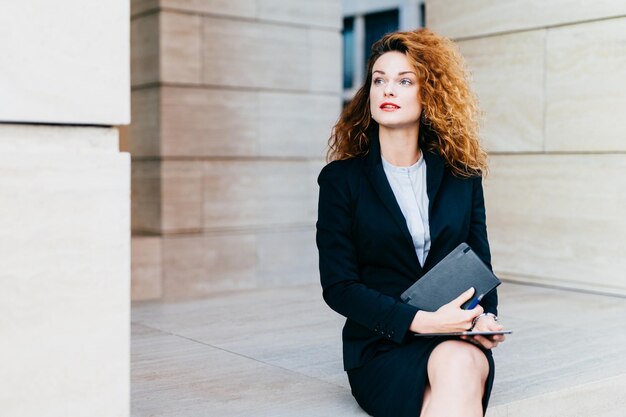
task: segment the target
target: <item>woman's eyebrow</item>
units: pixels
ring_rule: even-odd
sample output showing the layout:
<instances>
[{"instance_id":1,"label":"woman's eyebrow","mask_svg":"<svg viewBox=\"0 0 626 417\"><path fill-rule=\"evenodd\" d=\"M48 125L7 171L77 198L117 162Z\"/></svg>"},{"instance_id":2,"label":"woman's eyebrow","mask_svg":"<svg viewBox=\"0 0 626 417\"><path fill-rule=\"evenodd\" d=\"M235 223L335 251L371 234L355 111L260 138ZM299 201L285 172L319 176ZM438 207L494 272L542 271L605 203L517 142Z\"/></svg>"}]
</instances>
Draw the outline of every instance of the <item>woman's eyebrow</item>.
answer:
<instances>
[{"instance_id":1,"label":"woman's eyebrow","mask_svg":"<svg viewBox=\"0 0 626 417\"><path fill-rule=\"evenodd\" d=\"M416 75L415 72L411 71L402 71L404 72L399 72L398 75L411 74ZM375 73L377 72L382 74L385 75L385 72L380 70L374 70L373 73Z\"/></svg>"}]
</instances>

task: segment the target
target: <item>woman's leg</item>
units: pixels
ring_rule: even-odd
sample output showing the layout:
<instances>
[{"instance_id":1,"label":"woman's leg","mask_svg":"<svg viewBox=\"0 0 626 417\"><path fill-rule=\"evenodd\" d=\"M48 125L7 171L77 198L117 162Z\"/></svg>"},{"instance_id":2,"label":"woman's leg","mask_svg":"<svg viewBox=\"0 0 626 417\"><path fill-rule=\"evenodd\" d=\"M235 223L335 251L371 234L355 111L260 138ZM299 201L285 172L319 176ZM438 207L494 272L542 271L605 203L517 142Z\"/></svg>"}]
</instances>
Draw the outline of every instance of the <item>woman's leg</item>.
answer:
<instances>
[{"instance_id":1,"label":"woman's leg","mask_svg":"<svg viewBox=\"0 0 626 417\"><path fill-rule=\"evenodd\" d=\"M424 402L421 417L483 417L482 397L484 392L484 387L489 371L489 365L484 353L477 347L466 342L454 340L450 340L440 343L432 352L428 361L428 368L429 389L425 390Z\"/></svg>"}]
</instances>

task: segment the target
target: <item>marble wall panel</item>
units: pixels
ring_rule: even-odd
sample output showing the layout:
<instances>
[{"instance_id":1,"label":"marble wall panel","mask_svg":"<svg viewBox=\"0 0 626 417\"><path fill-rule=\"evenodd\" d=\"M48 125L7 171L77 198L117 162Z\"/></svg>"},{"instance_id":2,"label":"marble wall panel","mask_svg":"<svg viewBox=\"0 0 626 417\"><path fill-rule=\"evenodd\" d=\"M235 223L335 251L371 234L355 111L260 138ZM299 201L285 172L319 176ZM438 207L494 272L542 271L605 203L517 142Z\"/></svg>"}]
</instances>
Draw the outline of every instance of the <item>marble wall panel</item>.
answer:
<instances>
[{"instance_id":1,"label":"marble wall panel","mask_svg":"<svg viewBox=\"0 0 626 417\"><path fill-rule=\"evenodd\" d=\"M494 152L528 152L543 150L544 70L544 60L545 30L535 31L460 41L459 46L472 74L472 83L478 97L481 108L485 113L484 125L481 135L488 150Z\"/></svg>"},{"instance_id":2,"label":"marble wall panel","mask_svg":"<svg viewBox=\"0 0 626 417\"><path fill-rule=\"evenodd\" d=\"M205 296L221 291L306 284L315 283L319 280L314 228L310 227L298 228L261 229L245 231L223 231L198 235L163 236L164 277L163 292L165 298L193 298Z\"/></svg>"},{"instance_id":3,"label":"marble wall panel","mask_svg":"<svg viewBox=\"0 0 626 417\"><path fill-rule=\"evenodd\" d=\"M623 215L626 204L626 195L622 190L626 189L626 156L622 154L608 155L500 155L491 157L491 173L485 184L487 215L494 267L502 276L532 282L626 294L626 260L623 256L624 241L626 237L626 221Z\"/></svg>"},{"instance_id":4,"label":"marble wall panel","mask_svg":"<svg viewBox=\"0 0 626 417\"><path fill-rule=\"evenodd\" d=\"M342 39L340 31L332 31L309 29L308 33L310 46L310 91L320 91L338 94L342 92Z\"/></svg>"},{"instance_id":5,"label":"marble wall panel","mask_svg":"<svg viewBox=\"0 0 626 417\"><path fill-rule=\"evenodd\" d=\"M317 158L323 157L331 130L338 117L341 110L341 101L339 96L296 93L268 92L259 92L259 122L258 155L267 156L297 156Z\"/></svg>"},{"instance_id":6,"label":"marble wall panel","mask_svg":"<svg viewBox=\"0 0 626 417\"><path fill-rule=\"evenodd\" d=\"M235 160L231 161L207 161L204 165L204 230L231 228L268 227L276 225L312 224L316 220L317 201L316 172L311 163L285 160L252 161Z\"/></svg>"},{"instance_id":7,"label":"marble wall panel","mask_svg":"<svg viewBox=\"0 0 626 417\"><path fill-rule=\"evenodd\" d=\"M201 82L202 76L202 17L195 15L168 12L163 11L159 14L160 60L160 66L161 70L160 81L164 82L197 84Z\"/></svg>"},{"instance_id":8,"label":"marble wall panel","mask_svg":"<svg viewBox=\"0 0 626 417\"><path fill-rule=\"evenodd\" d=\"M96 152L114 153L118 151L118 129L114 128L92 127L85 127L77 128L73 126L61 125L42 125L20 124L0 123L0 154L9 153L45 153L51 157L61 155L79 158L83 154L92 154Z\"/></svg>"},{"instance_id":9,"label":"marble wall panel","mask_svg":"<svg viewBox=\"0 0 626 417\"><path fill-rule=\"evenodd\" d=\"M154 233L160 233L162 229L162 222L161 163L158 161L148 161L134 160L131 166L131 223L133 232Z\"/></svg>"},{"instance_id":10,"label":"marble wall panel","mask_svg":"<svg viewBox=\"0 0 626 417\"><path fill-rule=\"evenodd\" d=\"M132 122L129 128L127 140L129 152L135 157L155 157L160 155L161 149L161 103L162 89L155 87L143 88L132 91L131 96L131 106Z\"/></svg>"},{"instance_id":11,"label":"marble wall panel","mask_svg":"<svg viewBox=\"0 0 626 417\"><path fill-rule=\"evenodd\" d=\"M131 12L131 18L139 14L144 13L158 9L159 5L159 0L130 0Z\"/></svg>"},{"instance_id":12,"label":"marble wall panel","mask_svg":"<svg viewBox=\"0 0 626 417\"><path fill-rule=\"evenodd\" d=\"M161 236L140 236L133 236L131 240L131 274L132 278L131 287L131 297L132 301L155 299L161 298L162 294L162 271Z\"/></svg>"},{"instance_id":13,"label":"marble wall panel","mask_svg":"<svg viewBox=\"0 0 626 417\"><path fill-rule=\"evenodd\" d=\"M162 128L163 156L221 156L254 155L257 151L258 130L261 123L258 110L258 93L253 91L240 91L217 89L164 87L161 89L163 98L162 109L163 115Z\"/></svg>"},{"instance_id":14,"label":"marble wall panel","mask_svg":"<svg viewBox=\"0 0 626 417\"><path fill-rule=\"evenodd\" d=\"M161 189L162 225L161 232L166 233L184 233L201 232L203 225L203 161L162 161L161 166Z\"/></svg>"},{"instance_id":15,"label":"marble wall panel","mask_svg":"<svg viewBox=\"0 0 626 417\"><path fill-rule=\"evenodd\" d=\"M292 157L321 157L332 127L340 111L341 104L339 98L333 96L296 93L260 91L240 91L217 89L200 89L163 87L161 91L162 97L162 138L163 156L269 156Z\"/></svg>"},{"instance_id":16,"label":"marble wall panel","mask_svg":"<svg viewBox=\"0 0 626 417\"><path fill-rule=\"evenodd\" d=\"M159 62L160 58L159 53L159 18L158 14L150 14L132 20L130 25L131 57L131 85L134 86L152 83L159 81L160 74L159 69Z\"/></svg>"},{"instance_id":17,"label":"marble wall panel","mask_svg":"<svg viewBox=\"0 0 626 417\"><path fill-rule=\"evenodd\" d=\"M256 266L256 239L253 233L217 234L171 236L163 236L163 295L166 299L189 298L203 297L221 291L239 289L250 289L256 286L255 270Z\"/></svg>"},{"instance_id":18,"label":"marble wall panel","mask_svg":"<svg viewBox=\"0 0 626 417\"><path fill-rule=\"evenodd\" d=\"M341 30L342 24L341 16L342 3L335 0L321 0L313 2L306 0L292 0L288 1L280 0L258 0L258 13L257 17L261 20L278 21L301 25L314 26L322 26L331 28L337 31Z\"/></svg>"},{"instance_id":19,"label":"marble wall panel","mask_svg":"<svg viewBox=\"0 0 626 417\"><path fill-rule=\"evenodd\" d=\"M251 87L299 90L305 90L309 87L310 71L309 52L307 38L307 29L255 22L243 24L238 21L208 17L204 17L203 31L204 35L203 50L203 83L210 85L222 85L242 88Z\"/></svg>"},{"instance_id":20,"label":"marble wall panel","mask_svg":"<svg viewBox=\"0 0 626 417\"><path fill-rule=\"evenodd\" d=\"M61 6L56 2L3 2L0 17L0 66L2 73L0 80L0 121L31 123L89 125L113 125L128 124L130 117L129 83L130 77L129 71L130 45L128 40L130 28L129 1L104 2L95 0L64 0Z\"/></svg>"},{"instance_id":21,"label":"marble wall panel","mask_svg":"<svg viewBox=\"0 0 626 417\"><path fill-rule=\"evenodd\" d=\"M313 26L319 26L341 30L341 3L335 0L325 0L313 2L305 0L294 0L290 1L278 0L163 0L132 0L131 5L131 12L133 16L159 7L165 10L204 14L215 16L231 17L285 23L292 25Z\"/></svg>"},{"instance_id":22,"label":"marble wall panel","mask_svg":"<svg viewBox=\"0 0 626 417\"><path fill-rule=\"evenodd\" d=\"M546 123L546 150L551 151L626 151L626 120L623 116L626 105L626 25L626 18L622 18L550 29L547 36Z\"/></svg>"},{"instance_id":23,"label":"marble wall panel","mask_svg":"<svg viewBox=\"0 0 626 417\"><path fill-rule=\"evenodd\" d=\"M160 0L161 6L164 8L190 12L207 13L213 15L220 15L236 17L256 18L258 9L257 0Z\"/></svg>"},{"instance_id":24,"label":"marble wall panel","mask_svg":"<svg viewBox=\"0 0 626 417\"><path fill-rule=\"evenodd\" d=\"M475 0L470 2L451 0L427 0L426 5L427 26L443 35L454 38L474 37L489 34L539 28L626 15L626 3L621 1L607 0L599 0L591 2L574 2L570 0L554 0L547 2L543 1L515 0L502 1L498 0Z\"/></svg>"},{"instance_id":25,"label":"marble wall panel","mask_svg":"<svg viewBox=\"0 0 626 417\"><path fill-rule=\"evenodd\" d=\"M82 154L38 152L35 147L27 152L0 152L0 241L0 303L2 311L0 326L4 341L0 344L0 402L3 416L12 416L129 416L129 380L130 266L129 156L112 151L101 152L96 149Z\"/></svg>"}]
</instances>

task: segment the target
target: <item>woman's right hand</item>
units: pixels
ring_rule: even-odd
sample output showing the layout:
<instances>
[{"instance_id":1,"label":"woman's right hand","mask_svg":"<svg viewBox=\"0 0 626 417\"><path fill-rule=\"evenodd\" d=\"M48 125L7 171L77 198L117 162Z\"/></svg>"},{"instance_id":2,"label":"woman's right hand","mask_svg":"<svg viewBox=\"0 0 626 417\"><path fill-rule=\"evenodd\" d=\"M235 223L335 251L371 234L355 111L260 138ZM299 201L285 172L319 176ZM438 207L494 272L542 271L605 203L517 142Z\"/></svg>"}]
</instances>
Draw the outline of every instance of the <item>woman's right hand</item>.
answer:
<instances>
[{"instance_id":1,"label":"woman's right hand","mask_svg":"<svg viewBox=\"0 0 626 417\"><path fill-rule=\"evenodd\" d=\"M474 288L470 288L449 303L442 306L435 312L429 312L421 310L417 312L410 326L410 330L415 333L441 333L467 331L471 329L473 319L483 313L483 309L479 304L473 310L464 310L460 307L472 297L475 291Z\"/></svg>"}]
</instances>

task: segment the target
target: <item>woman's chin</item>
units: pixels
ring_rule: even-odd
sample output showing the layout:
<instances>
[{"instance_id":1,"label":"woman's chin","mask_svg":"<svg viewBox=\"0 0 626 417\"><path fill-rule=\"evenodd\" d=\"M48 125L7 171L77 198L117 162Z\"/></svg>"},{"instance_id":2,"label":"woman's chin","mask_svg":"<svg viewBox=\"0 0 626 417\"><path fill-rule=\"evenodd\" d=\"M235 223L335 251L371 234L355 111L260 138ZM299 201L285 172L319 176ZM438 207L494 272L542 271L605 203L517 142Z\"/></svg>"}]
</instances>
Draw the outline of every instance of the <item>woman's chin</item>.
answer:
<instances>
[{"instance_id":1,"label":"woman's chin","mask_svg":"<svg viewBox=\"0 0 626 417\"><path fill-rule=\"evenodd\" d=\"M391 130L395 130L413 128L419 124L417 120L413 121L409 121L389 120L383 119L377 122L380 128Z\"/></svg>"}]
</instances>

